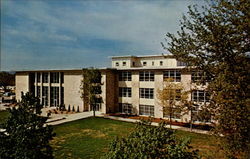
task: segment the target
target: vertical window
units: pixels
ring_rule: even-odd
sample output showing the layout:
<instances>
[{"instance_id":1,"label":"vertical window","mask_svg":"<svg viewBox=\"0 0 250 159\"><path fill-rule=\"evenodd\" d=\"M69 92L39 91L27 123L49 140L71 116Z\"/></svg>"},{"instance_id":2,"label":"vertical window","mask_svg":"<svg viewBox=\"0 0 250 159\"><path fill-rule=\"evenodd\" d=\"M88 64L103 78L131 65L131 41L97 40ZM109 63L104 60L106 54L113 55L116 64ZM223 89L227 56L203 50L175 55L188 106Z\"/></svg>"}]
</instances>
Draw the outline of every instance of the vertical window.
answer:
<instances>
[{"instance_id":1,"label":"vertical window","mask_svg":"<svg viewBox=\"0 0 250 159\"><path fill-rule=\"evenodd\" d=\"M42 80L43 83L48 83L48 73L42 73L42 78L43 82Z\"/></svg>"},{"instance_id":2,"label":"vertical window","mask_svg":"<svg viewBox=\"0 0 250 159\"><path fill-rule=\"evenodd\" d=\"M139 105L139 115L155 116L154 115L154 106L150 105Z\"/></svg>"},{"instance_id":3,"label":"vertical window","mask_svg":"<svg viewBox=\"0 0 250 159\"><path fill-rule=\"evenodd\" d=\"M154 66L154 61L152 61L152 66Z\"/></svg>"},{"instance_id":4,"label":"vertical window","mask_svg":"<svg viewBox=\"0 0 250 159\"><path fill-rule=\"evenodd\" d=\"M123 62L123 66L126 66L126 62Z\"/></svg>"},{"instance_id":5,"label":"vertical window","mask_svg":"<svg viewBox=\"0 0 250 159\"><path fill-rule=\"evenodd\" d=\"M135 66L135 62L131 63L134 65L132 66Z\"/></svg>"},{"instance_id":6,"label":"vertical window","mask_svg":"<svg viewBox=\"0 0 250 159\"><path fill-rule=\"evenodd\" d=\"M163 66L163 61L160 61L160 66Z\"/></svg>"},{"instance_id":7,"label":"vertical window","mask_svg":"<svg viewBox=\"0 0 250 159\"><path fill-rule=\"evenodd\" d=\"M163 74L164 81L167 81L169 79L173 82L180 82L181 80L181 72L178 70L167 70L169 71L164 71Z\"/></svg>"},{"instance_id":8,"label":"vertical window","mask_svg":"<svg viewBox=\"0 0 250 159\"><path fill-rule=\"evenodd\" d=\"M129 114L133 113L132 112L132 104L124 103L119 103L119 112Z\"/></svg>"},{"instance_id":9,"label":"vertical window","mask_svg":"<svg viewBox=\"0 0 250 159\"><path fill-rule=\"evenodd\" d=\"M61 83L64 83L64 74L65 73L61 72Z\"/></svg>"},{"instance_id":10,"label":"vertical window","mask_svg":"<svg viewBox=\"0 0 250 159\"><path fill-rule=\"evenodd\" d=\"M61 103L63 106L64 102L64 87L61 87L61 93L60 91L61 95Z\"/></svg>"},{"instance_id":11,"label":"vertical window","mask_svg":"<svg viewBox=\"0 0 250 159\"><path fill-rule=\"evenodd\" d=\"M51 87L50 94L50 102L51 106L59 106L59 87Z\"/></svg>"},{"instance_id":12,"label":"vertical window","mask_svg":"<svg viewBox=\"0 0 250 159\"><path fill-rule=\"evenodd\" d=\"M48 106L48 87L47 86L43 86L42 89L42 102L43 106Z\"/></svg>"},{"instance_id":13,"label":"vertical window","mask_svg":"<svg viewBox=\"0 0 250 159\"><path fill-rule=\"evenodd\" d=\"M147 62L143 62L143 66L146 66L147 64Z\"/></svg>"},{"instance_id":14,"label":"vertical window","mask_svg":"<svg viewBox=\"0 0 250 159\"><path fill-rule=\"evenodd\" d=\"M131 72L125 71L121 72L119 74L119 81L131 81L132 79L132 77Z\"/></svg>"},{"instance_id":15,"label":"vertical window","mask_svg":"<svg viewBox=\"0 0 250 159\"><path fill-rule=\"evenodd\" d=\"M35 78L37 78L37 82L40 83L41 82L40 78L41 80L41 73L37 73L37 77Z\"/></svg>"},{"instance_id":16,"label":"vertical window","mask_svg":"<svg viewBox=\"0 0 250 159\"><path fill-rule=\"evenodd\" d=\"M40 97L41 87L39 86L37 86L37 97Z\"/></svg>"},{"instance_id":17,"label":"vertical window","mask_svg":"<svg viewBox=\"0 0 250 159\"><path fill-rule=\"evenodd\" d=\"M153 99L154 99L154 89L152 88L140 88L140 93L139 91L140 95L139 93L140 98Z\"/></svg>"},{"instance_id":18,"label":"vertical window","mask_svg":"<svg viewBox=\"0 0 250 159\"><path fill-rule=\"evenodd\" d=\"M202 77L204 78L204 76L202 72L192 72L191 77L191 81L193 82L197 82L201 81Z\"/></svg>"},{"instance_id":19,"label":"vertical window","mask_svg":"<svg viewBox=\"0 0 250 159\"><path fill-rule=\"evenodd\" d=\"M131 97L131 88L127 87L119 87L119 97Z\"/></svg>"},{"instance_id":20,"label":"vertical window","mask_svg":"<svg viewBox=\"0 0 250 159\"><path fill-rule=\"evenodd\" d=\"M203 90L195 90L193 91L192 92L192 101L201 102L209 102L210 98L210 97L209 93Z\"/></svg>"},{"instance_id":21,"label":"vertical window","mask_svg":"<svg viewBox=\"0 0 250 159\"><path fill-rule=\"evenodd\" d=\"M177 66L187 66L187 64L185 62L177 61Z\"/></svg>"},{"instance_id":22,"label":"vertical window","mask_svg":"<svg viewBox=\"0 0 250 159\"><path fill-rule=\"evenodd\" d=\"M154 72L148 71L143 71L139 73L139 80L142 81L154 81Z\"/></svg>"},{"instance_id":23,"label":"vertical window","mask_svg":"<svg viewBox=\"0 0 250 159\"><path fill-rule=\"evenodd\" d=\"M116 66L119 66L119 62L116 62Z\"/></svg>"},{"instance_id":24,"label":"vertical window","mask_svg":"<svg viewBox=\"0 0 250 159\"><path fill-rule=\"evenodd\" d=\"M59 83L59 72L54 72L50 73L51 84L52 83Z\"/></svg>"}]
</instances>

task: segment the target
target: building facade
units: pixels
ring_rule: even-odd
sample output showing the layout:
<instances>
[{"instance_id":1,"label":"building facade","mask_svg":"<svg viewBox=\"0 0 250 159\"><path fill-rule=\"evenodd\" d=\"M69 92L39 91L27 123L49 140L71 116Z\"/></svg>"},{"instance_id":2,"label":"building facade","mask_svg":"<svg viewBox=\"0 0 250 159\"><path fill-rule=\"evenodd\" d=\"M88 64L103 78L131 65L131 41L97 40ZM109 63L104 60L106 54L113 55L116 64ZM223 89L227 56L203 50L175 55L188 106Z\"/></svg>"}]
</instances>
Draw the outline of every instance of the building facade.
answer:
<instances>
[{"instance_id":1,"label":"building facade","mask_svg":"<svg viewBox=\"0 0 250 159\"><path fill-rule=\"evenodd\" d=\"M100 69L102 76L102 94L103 102L98 107L98 111L105 113L111 113L116 112L134 114L145 116L152 116L158 118L168 118L168 114L164 114L163 109L158 98L158 91L162 90L167 79L171 78L173 83L180 83L183 87L183 91L187 91L192 90L188 96L188 100L191 100L197 103L197 105L208 101L209 97L205 90L206 86L197 86L194 82L200 79L200 74L196 72L190 72L184 71L185 63L178 61L170 55L153 55L151 56L122 56L112 57L112 67L108 68ZM34 95L39 97L41 102L45 106L57 106L62 104L74 106L79 106L80 111L89 111L92 109L88 106L84 106L80 88L83 77L83 70L51 70L29 71L20 71L16 73L16 90L17 100L21 99L21 92L32 92ZM175 112L173 116L174 120L185 122L189 122L190 118L190 113ZM193 112L198 114L199 107Z\"/></svg>"}]
</instances>

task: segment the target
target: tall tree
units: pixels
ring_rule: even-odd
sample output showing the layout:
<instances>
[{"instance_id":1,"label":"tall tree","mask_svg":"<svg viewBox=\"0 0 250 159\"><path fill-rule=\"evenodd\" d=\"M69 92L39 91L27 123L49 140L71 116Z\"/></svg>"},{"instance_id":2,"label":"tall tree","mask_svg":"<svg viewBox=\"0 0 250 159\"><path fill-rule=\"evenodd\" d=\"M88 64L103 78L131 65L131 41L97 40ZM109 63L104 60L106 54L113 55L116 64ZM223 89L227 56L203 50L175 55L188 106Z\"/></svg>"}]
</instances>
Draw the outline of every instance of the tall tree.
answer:
<instances>
[{"instance_id":1,"label":"tall tree","mask_svg":"<svg viewBox=\"0 0 250 159\"><path fill-rule=\"evenodd\" d=\"M95 116L95 113L97 104L103 103L102 102L102 97L99 95L102 93L101 86L101 72L97 69L92 68L88 69L84 69L83 72L83 79L80 88L82 93L81 96L84 102L84 106L89 106L92 108L93 112L93 116ZM89 109L87 108L86 108L84 109Z\"/></svg>"},{"instance_id":2,"label":"tall tree","mask_svg":"<svg viewBox=\"0 0 250 159\"><path fill-rule=\"evenodd\" d=\"M163 114L169 116L170 124L170 129L172 125L172 119L174 115L174 113L180 112L181 114L181 109L186 102L187 104L187 96L186 92L183 91L183 86L179 83L175 83L170 81L172 80L170 79L163 83L165 84L163 89L162 90L158 90L158 98L163 109Z\"/></svg>"},{"instance_id":3,"label":"tall tree","mask_svg":"<svg viewBox=\"0 0 250 159\"><path fill-rule=\"evenodd\" d=\"M54 135L52 127L45 125L47 118L39 115L41 112L41 106L38 98L28 93L24 95L22 93L22 99L17 108L9 109L10 114L6 122L2 125L0 127L2 129L0 132L0 158L17 159L15 158L22 159L27 158L31 159L44 158L51 159L53 158L51 145L50 147L49 142L53 137Z\"/></svg>"},{"instance_id":4,"label":"tall tree","mask_svg":"<svg viewBox=\"0 0 250 159\"><path fill-rule=\"evenodd\" d=\"M208 2L207 5L201 7L195 6L190 6L186 17L184 15L180 25L180 31L175 35L167 32L168 47L163 46L179 60L188 63L189 67L195 66L196 69L206 74L206 78L204 78L204 84L209 78L209 83L208 90L212 96L209 106L209 109L214 116L217 123L216 129L218 134L222 135L222 142L229 157L237 157L238 153L250 151L250 124L249 83L250 79L249 75L250 71L249 55L250 49L250 11L250 4L249 0L214 0Z\"/></svg>"},{"instance_id":5,"label":"tall tree","mask_svg":"<svg viewBox=\"0 0 250 159\"><path fill-rule=\"evenodd\" d=\"M180 140L175 136L174 131L166 128L166 123L161 123L156 127L151 125L151 121L142 121L137 124L135 130L127 137L121 138L117 138L111 142L109 150L105 157L108 159L144 159L149 158L160 159L197 159L199 158L197 150L192 150L192 147L188 144L190 144L189 140L185 139L186 140Z\"/></svg>"}]
</instances>

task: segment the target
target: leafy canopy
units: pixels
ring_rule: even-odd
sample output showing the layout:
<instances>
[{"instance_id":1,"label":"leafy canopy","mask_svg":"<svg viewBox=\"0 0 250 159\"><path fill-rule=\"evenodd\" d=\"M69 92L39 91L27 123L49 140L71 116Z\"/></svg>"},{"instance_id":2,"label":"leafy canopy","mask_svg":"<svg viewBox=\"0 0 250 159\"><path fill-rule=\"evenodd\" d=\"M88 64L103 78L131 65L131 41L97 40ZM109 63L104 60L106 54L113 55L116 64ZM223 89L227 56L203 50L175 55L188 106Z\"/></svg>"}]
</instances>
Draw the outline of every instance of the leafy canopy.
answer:
<instances>
[{"instance_id":1,"label":"leafy canopy","mask_svg":"<svg viewBox=\"0 0 250 159\"><path fill-rule=\"evenodd\" d=\"M27 158L31 159L44 158L51 159L53 158L51 145L50 147L49 142L55 135L51 126L44 125L47 119L48 118L37 115L41 113L41 107L39 99L28 93L24 94L26 95L22 94L22 99L17 108L9 109L10 116L8 118L6 122L2 125L0 127L3 131L0 131L0 158L19 159L23 159Z\"/></svg>"}]
</instances>

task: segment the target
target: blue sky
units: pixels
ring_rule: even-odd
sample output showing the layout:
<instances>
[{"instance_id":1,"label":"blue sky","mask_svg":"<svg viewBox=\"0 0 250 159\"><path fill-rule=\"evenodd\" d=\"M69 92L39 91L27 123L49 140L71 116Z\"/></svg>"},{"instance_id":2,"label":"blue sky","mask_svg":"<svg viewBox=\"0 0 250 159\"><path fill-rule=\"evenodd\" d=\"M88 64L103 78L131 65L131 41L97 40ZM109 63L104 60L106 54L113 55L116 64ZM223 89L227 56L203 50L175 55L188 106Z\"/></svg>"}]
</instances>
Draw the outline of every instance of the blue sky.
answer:
<instances>
[{"instance_id":1,"label":"blue sky","mask_svg":"<svg viewBox=\"0 0 250 159\"><path fill-rule=\"evenodd\" d=\"M157 0L153 1L147 0L91 0L1 0L1 71L18 70L57 69L67 69L89 67L110 67L110 56L129 55L148 55L166 53L162 48L160 43L164 42L165 34L168 32L175 33L178 29L179 20L181 19L182 14L187 12L187 6L191 4L200 4L201 0Z\"/></svg>"}]
</instances>

